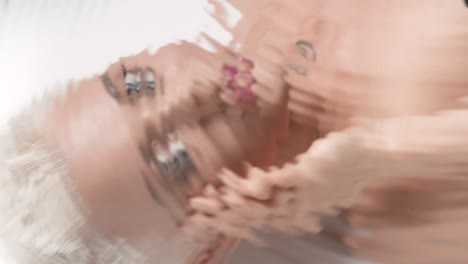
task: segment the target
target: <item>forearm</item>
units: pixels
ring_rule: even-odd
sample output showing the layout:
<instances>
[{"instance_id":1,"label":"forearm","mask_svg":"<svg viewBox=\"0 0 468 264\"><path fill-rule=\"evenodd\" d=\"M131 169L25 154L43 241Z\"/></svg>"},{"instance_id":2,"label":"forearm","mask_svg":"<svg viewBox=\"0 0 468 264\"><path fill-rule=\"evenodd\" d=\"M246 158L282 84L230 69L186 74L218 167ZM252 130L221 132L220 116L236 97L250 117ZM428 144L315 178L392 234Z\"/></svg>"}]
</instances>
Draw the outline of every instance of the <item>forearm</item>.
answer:
<instances>
[{"instance_id":1,"label":"forearm","mask_svg":"<svg viewBox=\"0 0 468 264\"><path fill-rule=\"evenodd\" d=\"M336 208L346 208L355 203L360 197L362 190L391 179L405 176L427 178L442 177L446 179L466 175L468 171L467 149L468 145L468 131L467 110L453 110L432 115L398 118L372 122L360 129L352 129L332 134L326 138L315 142L307 152L299 157L297 162L265 177L281 179L281 182L274 182L275 186L296 187L298 199L303 200L299 206L304 213L336 214Z\"/></svg>"},{"instance_id":2,"label":"forearm","mask_svg":"<svg viewBox=\"0 0 468 264\"><path fill-rule=\"evenodd\" d=\"M331 134L325 138L317 141L304 153L298 156L295 162L265 171L252 167L247 178L242 178L230 172L225 172L220 176L225 186L214 199L228 209L213 210L213 203L208 207L205 200L197 200L201 212L206 209L216 217L209 219L217 223L214 227L230 232L250 226L255 227L279 229L285 231L300 230L314 232L322 230L318 220L322 215L333 215L338 213L338 208L347 208L358 200L363 189L392 178L404 176L429 177L451 177L466 174L468 169L466 158L468 123L464 118L468 113L465 109L435 115L392 119L369 123L360 128L355 128Z\"/></svg>"}]
</instances>

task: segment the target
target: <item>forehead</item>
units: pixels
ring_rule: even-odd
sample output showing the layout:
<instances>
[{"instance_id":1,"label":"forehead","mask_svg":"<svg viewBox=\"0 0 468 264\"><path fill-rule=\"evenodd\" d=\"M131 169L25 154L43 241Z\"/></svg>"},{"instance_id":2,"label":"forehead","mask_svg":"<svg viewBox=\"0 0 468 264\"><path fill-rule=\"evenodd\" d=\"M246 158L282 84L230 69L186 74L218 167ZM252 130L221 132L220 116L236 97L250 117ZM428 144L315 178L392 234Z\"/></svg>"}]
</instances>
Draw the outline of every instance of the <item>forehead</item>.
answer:
<instances>
[{"instance_id":1,"label":"forehead","mask_svg":"<svg viewBox=\"0 0 468 264\"><path fill-rule=\"evenodd\" d=\"M176 89L176 87L186 87L200 76L211 69L210 65L213 65L216 61L214 54L202 49L193 43L183 42L178 44L171 44L163 47L153 54L146 50L138 54L121 58L119 61L110 66L108 72L112 75L114 75L114 79L119 79L118 75L122 73L123 68L128 71L146 69L150 69L154 71L156 75L162 78L166 87L166 91L170 91Z\"/></svg>"},{"instance_id":2,"label":"forehead","mask_svg":"<svg viewBox=\"0 0 468 264\"><path fill-rule=\"evenodd\" d=\"M204 50L196 45L188 42L184 42L179 44L170 44L159 49L156 53L152 54L146 50L138 54L121 58L119 62L130 68L139 66L142 67L149 66L161 72L165 72L185 69L186 70L190 68L194 63L207 62L213 59L213 54Z\"/></svg>"}]
</instances>

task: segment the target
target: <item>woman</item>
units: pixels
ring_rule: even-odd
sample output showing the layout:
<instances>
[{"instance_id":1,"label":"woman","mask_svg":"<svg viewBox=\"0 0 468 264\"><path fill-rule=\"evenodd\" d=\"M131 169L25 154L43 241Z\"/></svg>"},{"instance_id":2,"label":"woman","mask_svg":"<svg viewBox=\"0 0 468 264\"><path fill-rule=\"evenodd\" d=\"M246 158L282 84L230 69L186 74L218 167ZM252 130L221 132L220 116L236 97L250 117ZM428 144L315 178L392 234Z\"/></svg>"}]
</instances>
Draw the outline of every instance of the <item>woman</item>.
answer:
<instances>
[{"instance_id":1,"label":"woman","mask_svg":"<svg viewBox=\"0 0 468 264\"><path fill-rule=\"evenodd\" d=\"M19 260L26 262L51 263L153 263L157 261L168 263L219 261L216 252L234 246L234 242L215 232L203 233L202 241L194 242L180 234L180 227L189 223L187 217L192 211L188 200L192 195L200 194L207 182L217 184L216 174L223 168L243 173L242 161L248 161L259 166L271 164L271 158L260 154L264 151L271 152L277 138L281 136L278 127L283 125L286 100L284 83L270 84L270 77L263 72L251 72L251 62L230 52L216 54L205 51L194 44L184 43L165 46L152 55L148 51L121 59L102 74L50 94L22 114L12 119L5 133L5 142L2 192L2 236ZM241 93L243 82L253 80L253 75L257 75L255 85L256 95L248 89ZM244 80L234 80L225 73L229 71L245 71ZM265 60L256 64L271 70L280 71L271 61Z\"/></svg>"},{"instance_id":2,"label":"woman","mask_svg":"<svg viewBox=\"0 0 468 264\"><path fill-rule=\"evenodd\" d=\"M255 238L244 232L247 227L268 227L285 231L318 232L321 228L318 220L323 216L337 216L342 208L351 208L345 215L352 225L368 229L388 218L373 217L378 210L396 216L396 221L383 222L384 229L394 225L402 214L391 209L392 202L385 199L385 194L397 191L392 177L446 171L447 162L433 163L438 158L460 153L466 127L451 113L437 117L414 118L415 127L407 127L407 119L390 120L377 127L358 122L364 128L347 130L328 136L309 147L317 138L352 125L354 117L378 118L396 115L423 114L446 105L439 98L441 85L451 88L450 98L462 94L453 81L464 83L463 62L457 58L464 50L457 40L432 44L450 57L433 57L413 49L424 36L443 35L455 22L466 17L453 1L440 8L430 1L422 8L414 2L405 2L408 9L398 8L401 3L373 2L346 3L323 1L259 1L248 5L242 1L232 3L247 15L233 34L243 44L242 56L218 48L218 53L210 54L190 44L174 45L162 49L154 55L145 53L123 59L109 68L102 76L83 81L67 90L66 96L46 100L51 104L42 116L35 110L18 119L18 123L11 127L15 145L7 154L5 189L4 210L8 210L6 236L12 251L27 262L51 263L98 262L144 263L148 262L179 263L196 251L196 262L217 261L217 255L232 243L214 230L232 236ZM343 239L358 250L357 254L369 255L369 245L385 250L392 236L384 234L384 239L374 243L347 234ZM208 228L209 236L202 232L200 247L176 235L179 228L200 240L200 228ZM297 162L266 173L262 170L274 164L281 164L308 149ZM369 189L363 198L356 199L361 190L376 181L383 186L378 193L381 199ZM454 133L454 141L441 146L434 144L434 139ZM420 100L418 87L435 84L424 100ZM392 99L385 85L392 82L401 88ZM420 79L450 62L455 64L428 79ZM397 56L406 59L406 72L395 65ZM441 259L463 260L464 254L443 255ZM43 212L55 205L58 213L46 218ZM392 262L386 251L381 252L374 258ZM405 256L398 246L387 252ZM433 154L428 156L418 148L421 144ZM440 122L445 122L448 131L438 131ZM414 23L410 26L399 24L406 19ZM366 93L373 86L380 88L374 93ZM182 252L169 252L175 248L185 248ZM425 216L416 209L415 218ZM71 191L62 191L64 186L72 186ZM414 207L425 208L422 200ZM394 131L406 129L404 136ZM412 180L427 182L428 177ZM245 160L255 168L242 165ZM418 141L421 131L427 135ZM364 203L377 200L377 205ZM247 174L247 181L238 180Z\"/></svg>"}]
</instances>

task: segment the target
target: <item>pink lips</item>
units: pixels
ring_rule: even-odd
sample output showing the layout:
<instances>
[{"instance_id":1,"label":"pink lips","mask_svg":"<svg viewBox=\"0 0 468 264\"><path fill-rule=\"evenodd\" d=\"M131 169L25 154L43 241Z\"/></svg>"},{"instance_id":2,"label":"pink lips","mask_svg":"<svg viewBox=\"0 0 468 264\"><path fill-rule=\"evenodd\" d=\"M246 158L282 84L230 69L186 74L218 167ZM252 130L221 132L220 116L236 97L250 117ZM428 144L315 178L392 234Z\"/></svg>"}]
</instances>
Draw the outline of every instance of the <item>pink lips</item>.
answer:
<instances>
[{"instance_id":1,"label":"pink lips","mask_svg":"<svg viewBox=\"0 0 468 264\"><path fill-rule=\"evenodd\" d=\"M255 95L251 89L253 83L254 85L255 80L250 71L253 67L253 63L251 61L241 57L241 61L245 69L241 70L234 66L226 64L223 65L223 75L226 83L226 87L237 95L238 99L241 104L247 103L256 99Z\"/></svg>"}]
</instances>

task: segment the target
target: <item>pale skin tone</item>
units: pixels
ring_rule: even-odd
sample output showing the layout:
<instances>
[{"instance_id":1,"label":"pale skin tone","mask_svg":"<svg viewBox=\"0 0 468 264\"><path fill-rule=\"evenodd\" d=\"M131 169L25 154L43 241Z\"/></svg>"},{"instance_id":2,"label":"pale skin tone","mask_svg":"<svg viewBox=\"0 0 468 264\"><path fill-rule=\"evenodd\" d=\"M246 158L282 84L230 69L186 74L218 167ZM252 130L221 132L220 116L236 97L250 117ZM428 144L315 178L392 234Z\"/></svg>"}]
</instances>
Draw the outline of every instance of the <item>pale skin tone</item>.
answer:
<instances>
[{"instance_id":1,"label":"pale skin tone","mask_svg":"<svg viewBox=\"0 0 468 264\"><path fill-rule=\"evenodd\" d=\"M408 9L401 9L397 3L361 1L350 2L328 1L273 1L257 24L246 29L239 28L233 31L244 46L242 53L254 60L261 72L252 72L260 85L252 88L260 98L258 105L260 111L247 114L247 119L236 106L230 106L227 111L220 113L219 105L205 109L198 104L190 104L191 97L195 97L225 100L226 93L216 91L205 93L213 83L220 85L218 71L229 56L219 54L211 68L203 64L190 64L186 55L205 57L204 53L192 46L181 49L165 49L153 56L144 53L124 60L129 68L150 68L158 75L163 75L167 100L160 91L138 98L130 97L130 104L124 104L110 95L99 78L82 82L78 90L70 94L64 102L58 103L50 122L50 136L67 158L86 206L91 210L95 224L107 234L131 236L154 226L154 222L166 221L167 225L161 225L161 232L171 225L174 216L185 220L187 205L174 204L166 205L173 210L169 215L150 195L141 176L142 172L152 173L138 147L148 140L148 124L157 129L149 135L158 139L174 128L206 118L203 128L206 133L187 132L186 142L194 148L207 148L205 162L198 160L202 181L191 183L188 194L204 193L199 198L216 198L198 201L197 210L214 215L222 209L213 200L243 204L246 197L265 200L270 198L269 187L273 178L286 198L280 198L275 213L283 217L289 214L281 211L289 208L288 197L296 195L297 202L314 200L309 190L290 192L289 187L314 187L303 183L303 179L284 174L277 178L266 176L238 188L219 171L224 167L243 175L241 160L250 161L255 166L265 167L274 163L281 163L307 150L316 138L351 125L353 117L376 117L413 114L423 114L446 105L446 100L462 93L459 84L466 84L466 62L459 59L466 51L465 38L436 42L448 36L449 29L456 33L460 26L446 17L459 17L466 20L458 3L450 1L440 7L441 2L429 1L424 5L407 0ZM370 228L375 218L367 217L375 211L392 206L391 200L375 204L365 204L370 199L364 199L347 212L348 220L356 226ZM233 212L239 216L233 223L246 225L243 215L250 221L255 222L255 210L239 209L217 219L209 227L227 226L222 232L238 231L230 227ZM246 2L231 1L253 19L258 13L253 12L269 1ZM349 238L349 244L367 254L370 246L358 239ZM204 75L203 92L199 95L193 80ZM289 124L284 122L285 100L289 100ZM418 42L422 36L435 41L424 42L427 50L419 49ZM346 149L347 145L329 143L324 149ZM191 219L198 224L206 220L204 214L194 214ZM110 78L115 81L119 71L113 65L109 69ZM318 231L320 226L298 221L298 225L309 224L310 231ZM380 193L392 192L394 184L389 182ZM161 191L160 195L169 203L175 203L173 198ZM289 97L285 95L284 80L290 85ZM219 144L227 138L240 144ZM208 180L215 183L211 192L205 185ZM320 15L310 14L303 10L321 10ZM332 206L344 201L338 199L328 202ZM365 194L372 200L377 197L371 191ZM181 100L191 111L177 106ZM447 93L441 93L441 86L450 88ZM373 87L380 90L374 93L366 92ZM337 159L336 165L350 161ZM264 203L248 204L262 208ZM434 19L438 11L444 15ZM282 228L284 224L280 220L277 227ZM224 178L220 185L217 176ZM277 152L277 160L271 156ZM436 56L442 53L449 56Z\"/></svg>"},{"instance_id":2,"label":"pale skin tone","mask_svg":"<svg viewBox=\"0 0 468 264\"><path fill-rule=\"evenodd\" d=\"M246 15L239 27L232 30L236 40L244 45L243 52L274 58L289 70L286 80L290 85L289 100L291 134L302 135L299 131L316 127L319 131L319 136L354 125L361 125L353 118L378 118L396 116L420 115L421 120L438 110L463 108L467 106L456 99L466 95L468 84L466 55L468 51L466 30L467 10L462 1L378 1L250 1L234 0L230 2ZM201 211L213 214L219 210L219 204L245 205L256 210L243 210L242 206L208 218L201 216L200 225L218 228L228 222L225 232L238 233L247 219L289 231L309 228L305 226L309 222L310 231L317 232L321 227L312 221L299 223L295 227L285 210L294 206L290 203L272 205L267 181L274 186L295 187L303 190L292 194L298 204L295 212L336 207L347 208L345 218L352 226L367 229L380 235L378 240L344 236L345 241L358 254L391 263L418 263L427 260L461 263L467 258L462 246L467 242L459 237L460 226L447 224L463 220L466 208L463 204L466 181L451 177L451 172L435 174L429 165L449 163L449 152L418 168L418 157L412 156L413 164L397 167L413 169L392 174L394 179L385 178L368 186L360 199L351 201L345 194L350 188L343 179L329 182L326 178L341 175L329 170L308 184L309 180L293 182L301 172L294 172L294 167L281 169L282 173L255 172L245 181L230 173L223 173L224 182L237 196L235 201L220 194L217 199L199 198ZM445 127L439 118L431 117L427 123L411 120L394 123L387 128L379 131L391 141L401 141L406 151L411 149L411 143L406 137L422 140L428 149L437 150L428 131L439 131L438 126ZM368 156L359 157L360 147L343 144L353 137L344 135L324 140L320 151L328 149L336 163L350 178L353 170L359 173L358 164L369 162ZM460 147L466 144L461 132L465 129L462 123L452 122L451 127L460 136L452 138L455 134L441 134L437 137L445 151L455 151L456 146L448 141L442 144L443 138L458 141ZM283 158L300 154L300 147L290 147L296 142L303 146L313 142L315 137L295 136L278 151ZM333 201L315 201L319 197L314 189L320 186L316 181L327 183L331 192L344 192L341 199ZM434 246L433 254L425 255L414 243L429 248L424 242L429 237L433 240L456 241L456 246L448 248ZM448 213L439 219L439 213L424 209L439 203ZM313 146L305 156L314 156L320 162L318 147ZM284 216L284 222L276 223L270 218L263 221L270 214ZM453 193L451 186L459 186L460 194L445 199L445 194ZM354 154L343 160L334 148ZM438 194L428 199L417 198L436 189ZM391 243L397 239L402 240L407 237L413 237L413 243ZM442 119L455 121L457 114L448 113ZM380 172L389 164L381 164L371 159ZM251 198L269 201L265 203L252 204ZM403 192L409 196L395 200ZM409 124L418 129L412 134ZM460 159L454 168L456 168L465 162ZM276 55L278 50L282 51L284 57ZM337 184L344 184L345 189L339 189ZM420 228L406 229L419 224ZM387 147L375 145L383 151ZM284 181L279 180L275 177L285 177ZM306 41L314 47L306 45L302 41ZM370 137L363 142L372 142ZM399 153L401 160L406 155ZM285 223L293 226L289 230ZM421 227L430 222L426 229ZM399 149L393 149L395 155Z\"/></svg>"},{"instance_id":3,"label":"pale skin tone","mask_svg":"<svg viewBox=\"0 0 468 264\"><path fill-rule=\"evenodd\" d=\"M267 85L272 77L258 70L252 71L257 81L253 88L258 99L247 109L237 104L232 94L224 87L221 68L224 62L242 68L234 54L227 53L211 54L192 44L183 43L164 47L153 55L146 52L125 58L110 66L106 72L100 76L79 82L76 88L72 88L64 98L58 98L49 116L47 134L50 144L61 152L67 161L81 201L89 214L91 223L107 237L123 237L132 242L153 232L160 236L170 236L184 225L190 224L187 217L192 212L188 198L201 193L207 182L218 185L217 172L225 166L241 174L244 169L240 161L247 160L259 166L271 164L271 158L266 155L258 155L262 150L274 153L275 141L282 136L275 127L285 112L286 88L284 84ZM183 180L175 182L162 175L161 167L155 167L154 153L169 149L168 135L177 132L175 140L181 140L196 166L178 176ZM127 85L126 76L140 76L141 83L138 91ZM264 60L258 63L271 70L279 72L274 63ZM205 232L205 239L211 239Z\"/></svg>"}]
</instances>

